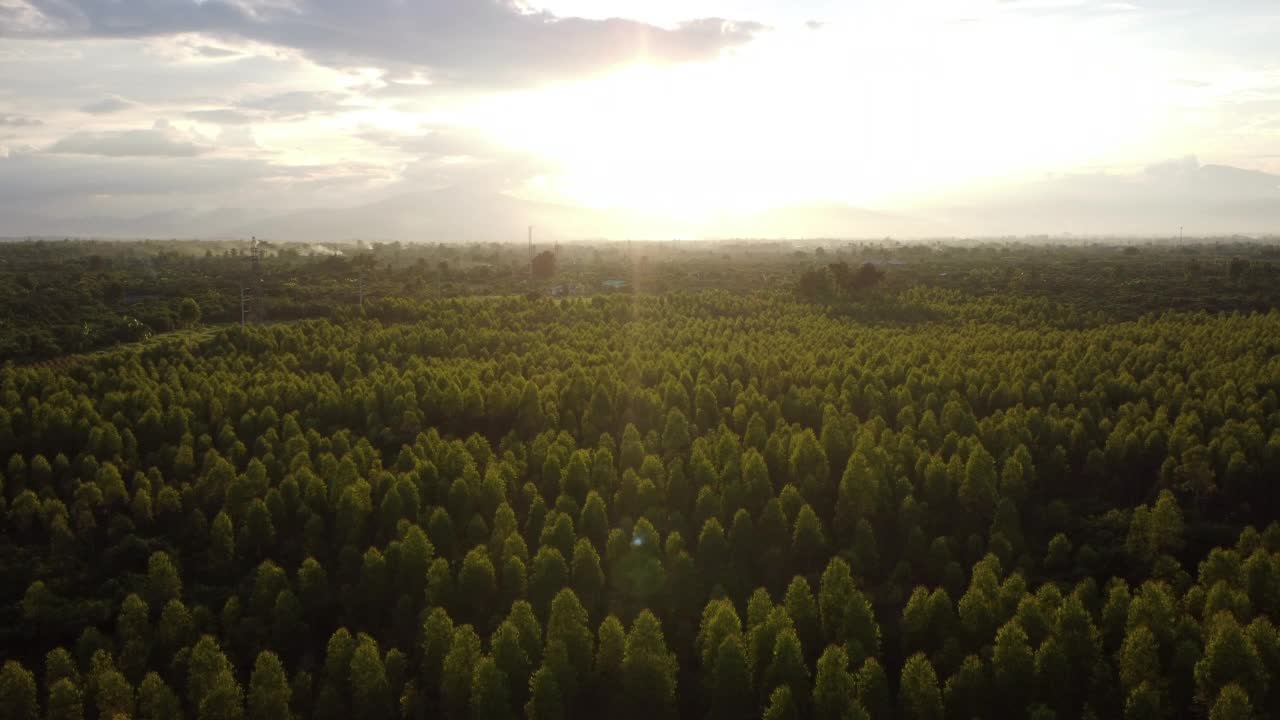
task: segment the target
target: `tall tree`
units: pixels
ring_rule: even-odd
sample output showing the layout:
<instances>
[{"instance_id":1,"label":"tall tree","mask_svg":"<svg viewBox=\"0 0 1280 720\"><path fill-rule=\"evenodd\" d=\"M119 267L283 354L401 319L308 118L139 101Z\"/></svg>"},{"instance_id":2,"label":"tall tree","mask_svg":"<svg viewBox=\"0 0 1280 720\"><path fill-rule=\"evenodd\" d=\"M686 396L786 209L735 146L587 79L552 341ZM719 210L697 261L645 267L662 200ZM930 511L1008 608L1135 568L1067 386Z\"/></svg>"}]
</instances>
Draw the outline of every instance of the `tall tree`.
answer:
<instances>
[{"instance_id":1,"label":"tall tree","mask_svg":"<svg viewBox=\"0 0 1280 720\"><path fill-rule=\"evenodd\" d=\"M470 717L474 720L508 720L514 717L512 709L508 678L491 656L483 656L475 665L472 676L470 695Z\"/></svg>"},{"instance_id":2,"label":"tall tree","mask_svg":"<svg viewBox=\"0 0 1280 720\"><path fill-rule=\"evenodd\" d=\"M514 707L522 707L527 700L531 667L531 662L525 649L521 644L520 631L513 621L507 619L502 622L492 636L490 641L491 653L498 669L502 671L509 685L509 697Z\"/></svg>"},{"instance_id":3,"label":"tall tree","mask_svg":"<svg viewBox=\"0 0 1280 720\"><path fill-rule=\"evenodd\" d=\"M578 700L577 692L591 675L593 648L592 634L589 629L587 612L571 589L563 588L553 600L546 628L546 641L548 645L555 642L563 645L573 676L572 691L568 690L570 678L557 677L558 683L564 693L567 707L572 708Z\"/></svg>"},{"instance_id":4,"label":"tall tree","mask_svg":"<svg viewBox=\"0 0 1280 720\"><path fill-rule=\"evenodd\" d=\"M792 696L791 688L786 685L775 687L770 696L763 716L764 720L798 720L799 714Z\"/></svg>"},{"instance_id":5,"label":"tall tree","mask_svg":"<svg viewBox=\"0 0 1280 720\"><path fill-rule=\"evenodd\" d=\"M350 663L351 707L362 716L376 720L391 720L395 717L393 693L376 640L362 633Z\"/></svg>"},{"instance_id":6,"label":"tall tree","mask_svg":"<svg viewBox=\"0 0 1280 720\"><path fill-rule=\"evenodd\" d=\"M623 663L625 656L626 630L616 616L610 615L600 624L597 633L597 649L594 666L593 682L597 709L603 712L616 713L620 711L623 682Z\"/></svg>"},{"instance_id":7,"label":"tall tree","mask_svg":"<svg viewBox=\"0 0 1280 720\"><path fill-rule=\"evenodd\" d=\"M250 680L248 699L248 720L280 720L289 718L290 699L291 689L288 683L283 665L276 654L268 650L263 650L257 657Z\"/></svg>"},{"instance_id":8,"label":"tall tree","mask_svg":"<svg viewBox=\"0 0 1280 720\"><path fill-rule=\"evenodd\" d=\"M532 677L530 683L530 699L525 706L525 717L529 720L563 720L566 716L564 701L555 678L555 674L547 665L543 665Z\"/></svg>"},{"instance_id":9,"label":"tall tree","mask_svg":"<svg viewBox=\"0 0 1280 720\"><path fill-rule=\"evenodd\" d=\"M771 660L765 674L765 688L774 688L785 685L790 688L791 695L797 706L803 710L810 695L809 679L810 675L799 640L794 631L789 628L779 633L775 642Z\"/></svg>"},{"instance_id":10,"label":"tall tree","mask_svg":"<svg viewBox=\"0 0 1280 720\"><path fill-rule=\"evenodd\" d=\"M17 720L37 720L39 712L36 683L33 675L15 660L7 660L0 672L0 716Z\"/></svg>"},{"instance_id":11,"label":"tall tree","mask_svg":"<svg viewBox=\"0 0 1280 720\"><path fill-rule=\"evenodd\" d=\"M813 690L813 716L822 720L838 720L866 715L856 699L854 680L848 669L848 654L841 645L831 645L826 648L818 661Z\"/></svg>"},{"instance_id":12,"label":"tall tree","mask_svg":"<svg viewBox=\"0 0 1280 720\"><path fill-rule=\"evenodd\" d=\"M919 653L909 658L903 666L899 688L899 704L903 716L909 720L940 720L943 716L943 704L936 674L932 665L924 655Z\"/></svg>"},{"instance_id":13,"label":"tall tree","mask_svg":"<svg viewBox=\"0 0 1280 720\"><path fill-rule=\"evenodd\" d=\"M717 650L714 665L713 676L710 680L710 717L720 720L735 720L750 716L756 708L751 669L743 640L740 634L733 634L723 639Z\"/></svg>"},{"instance_id":14,"label":"tall tree","mask_svg":"<svg viewBox=\"0 0 1280 720\"><path fill-rule=\"evenodd\" d=\"M145 676L138 689L138 714L139 720L165 720L181 716L181 702L177 696L157 673L151 672Z\"/></svg>"},{"instance_id":15,"label":"tall tree","mask_svg":"<svg viewBox=\"0 0 1280 720\"><path fill-rule=\"evenodd\" d=\"M82 691L72 681L66 678L62 678L55 681L48 689L46 720L83 720L84 715ZM10 709L16 713L11 716L6 714L6 717L22 718L27 717L33 718L37 716L19 707L14 707L10 705L11 700L2 700L7 713Z\"/></svg>"},{"instance_id":16,"label":"tall tree","mask_svg":"<svg viewBox=\"0 0 1280 720\"><path fill-rule=\"evenodd\" d=\"M1241 686L1234 684L1229 684L1223 687L1213 705L1209 715L1210 720L1248 720L1253 717L1253 709L1247 693Z\"/></svg>"},{"instance_id":17,"label":"tall tree","mask_svg":"<svg viewBox=\"0 0 1280 720\"><path fill-rule=\"evenodd\" d=\"M848 564L842 558L836 557L830 560L821 578L818 603L824 637L828 643L843 643L848 650L850 659L854 664L859 664L865 659L879 654L880 632L870 603L856 587Z\"/></svg>"},{"instance_id":18,"label":"tall tree","mask_svg":"<svg viewBox=\"0 0 1280 720\"><path fill-rule=\"evenodd\" d=\"M1034 688L1035 672L1034 656L1029 646L1026 633L1015 619L1004 625L996 635L992 664L995 691L999 693L1001 705L1008 717L1024 716Z\"/></svg>"},{"instance_id":19,"label":"tall tree","mask_svg":"<svg viewBox=\"0 0 1280 720\"><path fill-rule=\"evenodd\" d=\"M464 624L455 627L447 655L443 659L440 682L440 695L444 709L450 718L459 719L467 717L470 705L470 695L474 667L482 655L480 640L471 625Z\"/></svg>"},{"instance_id":20,"label":"tall tree","mask_svg":"<svg viewBox=\"0 0 1280 720\"><path fill-rule=\"evenodd\" d=\"M627 715L634 718L667 718L676 716L677 662L675 656L668 650L659 621L650 611L644 610L637 616L628 634L623 663L623 681L628 710Z\"/></svg>"}]
</instances>

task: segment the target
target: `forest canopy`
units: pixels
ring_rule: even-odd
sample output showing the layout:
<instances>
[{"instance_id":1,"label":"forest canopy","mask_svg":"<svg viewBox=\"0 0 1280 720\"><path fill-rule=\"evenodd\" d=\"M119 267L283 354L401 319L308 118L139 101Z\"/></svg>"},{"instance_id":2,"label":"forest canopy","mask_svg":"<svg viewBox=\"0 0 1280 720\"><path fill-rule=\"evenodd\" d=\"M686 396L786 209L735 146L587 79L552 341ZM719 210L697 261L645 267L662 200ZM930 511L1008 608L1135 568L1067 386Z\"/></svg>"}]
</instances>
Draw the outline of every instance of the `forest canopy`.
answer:
<instances>
[{"instance_id":1,"label":"forest canopy","mask_svg":"<svg viewBox=\"0 0 1280 720\"><path fill-rule=\"evenodd\" d=\"M619 293L557 299L522 294L370 299L363 311L279 323L206 326L100 352L0 367L0 718L46 718L626 718L1245 718L1280 715L1280 497L1269 484L1280 476L1280 311L1215 313L1169 310L1119 318L1050 294L905 283L892 266L852 297L815 302L790 288ZM217 308L176 300L173 317L191 326L207 323Z\"/></svg>"}]
</instances>

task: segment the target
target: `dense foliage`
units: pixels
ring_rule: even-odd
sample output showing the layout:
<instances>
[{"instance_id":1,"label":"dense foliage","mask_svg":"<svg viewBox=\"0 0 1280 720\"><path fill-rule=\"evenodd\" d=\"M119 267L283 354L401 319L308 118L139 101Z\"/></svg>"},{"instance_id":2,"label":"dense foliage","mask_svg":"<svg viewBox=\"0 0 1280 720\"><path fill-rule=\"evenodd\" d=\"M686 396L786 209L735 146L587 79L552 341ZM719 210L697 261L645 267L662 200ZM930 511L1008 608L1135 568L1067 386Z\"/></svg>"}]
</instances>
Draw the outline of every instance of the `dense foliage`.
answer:
<instances>
[{"instance_id":1,"label":"dense foliage","mask_svg":"<svg viewBox=\"0 0 1280 720\"><path fill-rule=\"evenodd\" d=\"M1280 472L1280 312L1220 315L1171 312L1120 322L1042 298L913 287L882 301L895 322L858 323L858 309L801 303L784 293L640 295L554 300L517 297L371 301L366 318L226 328L206 335L180 335L57 363L0 369L0 458L4 459L0 549L0 718L550 718L608 716L646 718L1243 718L1280 713L1280 530L1273 482Z\"/></svg>"},{"instance_id":2,"label":"dense foliage","mask_svg":"<svg viewBox=\"0 0 1280 720\"><path fill-rule=\"evenodd\" d=\"M286 321L307 318L345 320L367 299L424 300L475 295L642 293L719 289L734 292L798 289L802 297L823 302L852 301L863 306L911 287L933 287L983 296L1049 297L1080 312L1127 320L1166 310L1229 312L1265 311L1280 304L1280 244L1253 242L1131 242L1125 245L1090 242L845 242L604 242L538 246L534 256L524 244L265 244L256 267L247 242L139 241L66 241L0 242L0 359L40 360L139 340L192 325L182 313L186 298L196 303L203 323L217 325L242 321L241 292L246 292L249 322ZM881 318L880 308L862 310L860 320Z\"/></svg>"}]
</instances>

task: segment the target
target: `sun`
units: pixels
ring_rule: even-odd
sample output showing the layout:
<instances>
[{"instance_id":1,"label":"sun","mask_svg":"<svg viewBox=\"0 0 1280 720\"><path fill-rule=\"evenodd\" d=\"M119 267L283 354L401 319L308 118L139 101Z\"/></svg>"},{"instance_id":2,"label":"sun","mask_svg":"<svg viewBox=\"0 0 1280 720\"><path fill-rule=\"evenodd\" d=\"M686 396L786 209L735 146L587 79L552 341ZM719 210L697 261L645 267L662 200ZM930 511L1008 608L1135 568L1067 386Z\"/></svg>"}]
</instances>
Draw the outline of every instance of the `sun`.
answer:
<instances>
[{"instance_id":1,"label":"sun","mask_svg":"<svg viewBox=\"0 0 1280 720\"><path fill-rule=\"evenodd\" d=\"M870 207L891 207L895 201L951 187L1092 160L1149 136L1155 110L1148 95L1132 91L1136 80L1155 87L1141 53L1096 43L1091 57L1066 56L1052 48L1045 29L989 27L928 33L906 20L839 33L780 33L710 61L676 66L640 62L606 75L564 85L499 95L469 108L465 121L508 144L548 159L556 170L541 182L571 204L628 210L685 221L702 221L792 205L828 202ZM1112 109L1103 116L1089 109L1102 106ZM1010 52L1024 60L1011 64Z\"/></svg>"}]
</instances>

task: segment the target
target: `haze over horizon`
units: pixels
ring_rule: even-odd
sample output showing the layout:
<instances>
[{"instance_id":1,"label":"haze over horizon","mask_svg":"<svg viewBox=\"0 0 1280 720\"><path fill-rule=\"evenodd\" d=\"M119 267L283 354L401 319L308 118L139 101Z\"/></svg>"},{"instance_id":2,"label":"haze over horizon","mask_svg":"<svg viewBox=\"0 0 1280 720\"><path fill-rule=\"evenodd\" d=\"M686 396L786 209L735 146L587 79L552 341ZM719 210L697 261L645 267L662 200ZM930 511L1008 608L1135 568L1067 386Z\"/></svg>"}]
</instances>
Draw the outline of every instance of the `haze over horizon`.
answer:
<instances>
[{"instance_id":1,"label":"haze over horizon","mask_svg":"<svg viewBox=\"0 0 1280 720\"><path fill-rule=\"evenodd\" d=\"M902 2L671 0L631 3L610 0L362 2L286 0L0 0L0 236L53 234L208 236L248 233L287 239L512 240L531 222L555 237L911 236L1070 233L1082 234L1275 233L1280 221L1280 7L1268 0L1099 2L1091 0L910 0Z\"/></svg>"}]
</instances>

